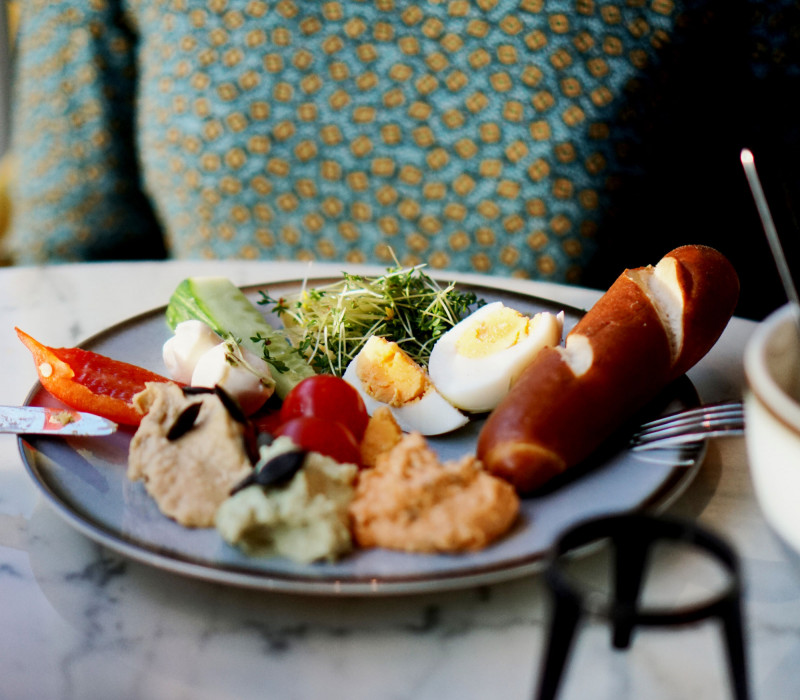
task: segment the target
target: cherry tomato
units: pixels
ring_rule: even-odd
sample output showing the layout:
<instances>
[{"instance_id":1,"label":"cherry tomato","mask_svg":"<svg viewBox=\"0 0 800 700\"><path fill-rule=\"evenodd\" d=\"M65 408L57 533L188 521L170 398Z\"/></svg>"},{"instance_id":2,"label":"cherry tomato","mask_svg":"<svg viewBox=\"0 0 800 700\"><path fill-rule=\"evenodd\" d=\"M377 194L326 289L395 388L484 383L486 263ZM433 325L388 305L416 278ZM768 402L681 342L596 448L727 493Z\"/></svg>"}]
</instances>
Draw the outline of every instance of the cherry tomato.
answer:
<instances>
[{"instance_id":1,"label":"cherry tomato","mask_svg":"<svg viewBox=\"0 0 800 700\"><path fill-rule=\"evenodd\" d=\"M360 452L358 444L350 431L341 423L312 416L305 416L291 419L280 426L275 432L275 436L287 436L303 449L316 452L328 456L341 463L360 464Z\"/></svg>"},{"instance_id":2,"label":"cherry tomato","mask_svg":"<svg viewBox=\"0 0 800 700\"><path fill-rule=\"evenodd\" d=\"M333 375L317 375L304 379L291 390L284 400L280 414L281 422L286 422L294 418L305 416L311 416L344 424L359 442L362 438L369 419L363 400L355 388L342 379Z\"/></svg>"}]
</instances>

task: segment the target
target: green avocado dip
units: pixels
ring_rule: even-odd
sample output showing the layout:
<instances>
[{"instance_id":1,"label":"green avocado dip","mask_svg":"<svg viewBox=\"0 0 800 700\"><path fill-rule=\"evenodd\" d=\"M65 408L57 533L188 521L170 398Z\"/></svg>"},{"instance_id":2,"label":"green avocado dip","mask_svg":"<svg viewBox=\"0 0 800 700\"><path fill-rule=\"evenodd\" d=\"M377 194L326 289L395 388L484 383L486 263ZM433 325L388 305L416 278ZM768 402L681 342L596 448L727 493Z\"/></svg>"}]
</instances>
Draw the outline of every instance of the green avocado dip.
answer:
<instances>
[{"instance_id":1,"label":"green avocado dip","mask_svg":"<svg viewBox=\"0 0 800 700\"><path fill-rule=\"evenodd\" d=\"M358 468L352 464L341 464L327 457L310 451L305 457L301 467L289 480L271 486L251 485L236 492L222 503L216 513L215 524L222 537L230 544L240 548L249 555L270 556L283 556L302 563L324 560L333 561L351 551L353 546L349 525L348 507L354 495L354 489ZM283 453L298 450L297 446L287 437L279 437L268 447L263 449L260 463L265 463Z\"/></svg>"}]
</instances>

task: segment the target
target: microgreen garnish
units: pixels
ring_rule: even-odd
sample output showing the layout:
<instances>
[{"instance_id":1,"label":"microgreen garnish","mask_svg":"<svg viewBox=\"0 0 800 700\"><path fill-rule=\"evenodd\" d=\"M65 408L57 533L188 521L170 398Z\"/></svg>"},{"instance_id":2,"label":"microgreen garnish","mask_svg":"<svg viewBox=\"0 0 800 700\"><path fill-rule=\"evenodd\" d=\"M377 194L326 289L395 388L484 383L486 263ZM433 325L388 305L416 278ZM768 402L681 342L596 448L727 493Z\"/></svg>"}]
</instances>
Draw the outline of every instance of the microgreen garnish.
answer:
<instances>
[{"instance_id":1,"label":"microgreen garnish","mask_svg":"<svg viewBox=\"0 0 800 700\"><path fill-rule=\"evenodd\" d=\"M288 365L284 362L276 358L272 357L268 347L272 341L264 336L260 333L259 333L249 339L255 343L263 343L263 348L262 355L264 360L270 364L276 371L283 373L289 371Z\"/></svg>"},{"instance_id":2,"label":"microgreen garnish","mask_svg":"<svg viewBox=\"0 0 800 700\"><path fill-rule=\"evenodd\" d=\"M288 338L316 370L341 376L349 363L373 334L386 337L397 343L417 362L426 368L431 348L438 338L476 307L484 304L474 293L458 291L453 282L443 286L422 271L422 265L410 268L389 268L384 276L372 277L344 273L342 281L317 288L303 288L297 293L275 300L262 291L259 305L272 305L272 311L280 315Z\"/></svg>"},{"instance_id":3,"label":"microgreen garnish","mask_svg":"<svg viewBox=\"0 0 800 700\"><path fill-rule=\"evenodd\" d=\"M268 388L274 388L275 382L271 375L266 375L254 367L247 360L241 347L241 339L237 339L230 337L225 342L226 353L225 358L227 363L235 367L240 365L257 377L262 384ZM269 341L259 335L265 344L264 357L267 362L274 363L269 359L266 347ZM287 367L284 363L278 362L284 369L279 371L286 371ZM279 368L273 364L277 371Z\"/></svg>"}]
</instances>

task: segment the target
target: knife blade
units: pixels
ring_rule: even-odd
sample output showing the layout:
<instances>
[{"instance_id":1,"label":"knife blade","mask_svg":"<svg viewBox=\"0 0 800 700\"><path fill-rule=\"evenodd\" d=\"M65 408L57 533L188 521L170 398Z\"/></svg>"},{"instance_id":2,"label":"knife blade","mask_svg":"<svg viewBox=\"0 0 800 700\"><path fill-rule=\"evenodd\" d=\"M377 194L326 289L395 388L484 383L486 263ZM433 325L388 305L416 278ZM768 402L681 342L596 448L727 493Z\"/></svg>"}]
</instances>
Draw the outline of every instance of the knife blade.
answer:
<instances>
[{"instance_id":1,"label":"knife blade","mask_svg":"<svg viewBox=\"0 0 800 700\"><path fill-rule=\"evenodd\" d=\"M25 406L0 406L0 433L29 434L60 436L97 436L113 434L116 430L118 424L96 415L64 408Z\"/></svg>"}]
</instances>

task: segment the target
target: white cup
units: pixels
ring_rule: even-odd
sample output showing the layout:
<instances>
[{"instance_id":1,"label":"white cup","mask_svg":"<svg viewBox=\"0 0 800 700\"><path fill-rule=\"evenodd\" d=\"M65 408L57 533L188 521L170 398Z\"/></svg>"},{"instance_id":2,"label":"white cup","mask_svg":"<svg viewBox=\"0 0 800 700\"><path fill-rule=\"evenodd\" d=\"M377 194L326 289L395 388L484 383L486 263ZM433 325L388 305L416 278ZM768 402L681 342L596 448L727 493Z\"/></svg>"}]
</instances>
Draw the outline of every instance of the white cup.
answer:
<instances>
[{"instance_id":1,"label":"white cup","mask_svg":"<svg viewBox=\"0 0 800 700\"><path fill-rule=\"evenodd\" d=\"M794 321L793 308L788 305L777 310L760 323L748 342L745 350L744 363L747 385L745 393L746 439L747 453L756 495L765 519L783 541L796 551L800 553L800 335Z\"/></svg>"}]
</instances>

